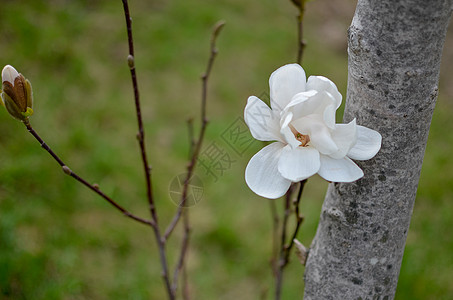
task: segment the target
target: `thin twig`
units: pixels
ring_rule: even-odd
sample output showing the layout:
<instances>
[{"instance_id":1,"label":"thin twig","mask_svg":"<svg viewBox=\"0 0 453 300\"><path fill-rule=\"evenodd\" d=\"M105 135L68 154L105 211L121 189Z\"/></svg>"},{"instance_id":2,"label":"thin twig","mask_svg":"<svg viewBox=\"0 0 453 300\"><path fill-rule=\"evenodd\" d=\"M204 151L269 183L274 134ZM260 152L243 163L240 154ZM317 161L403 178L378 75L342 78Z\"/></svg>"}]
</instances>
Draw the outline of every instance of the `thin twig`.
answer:
<instances>
[{"instance_id":1,"label":"thin twig","mask_svg":"<svg viewBox=\"0 0 453 300\"><path fill-rule=\"evenodd\" d=\"M145 145L145 136L142 118L140 102L139 91L135 66L134 47L133 42L131 18L130 16L128 2L127 0L122 0L123 5L127 31L129 51L128 62L130 70L133 88L138 126L139 130L137 136L139 142L146 182L147 196L151 217L153 221L153 228L154 234L158 247L159 254L162 270L162 275L166 288L169 299L174 300L175 296L171 287L171 283L169 277L168 266L168 262L165 250L165 243L162 239L152 190L152 186L151 169L148 162Z\"/></svg>"},{"instance_id":2,"label":"thin twig","mask_svg":"<svg viewBox=\"0 0 453 300\"><path fill-rule=\"evenodd\" d=\"M177 225L182 215L184 223L184 232L182 245L177 265L174 272L172 288L173 293L176 294L179 274L184 271L186 266L185 261L187 254L189 243L190 232L188 211L186 207L187 195L189 186L196 164L204 137L206 128L208 122L206 116L207 93L208 81L217 52L216 45L216 40L221 30L226 23L220 20L214 27L211 38L210 55L205 73L202 76L201 116L201 127L197 141L194 143L193 132L193 125L192 121L189 121L189 136L190 142L189 151L191 155L190 163L187 167L187 174L184 181L181 201L176 213L166 230L163 237L163 243L167 240ZM187 280L184 280L183 285L183 299L189 299L189 294Z\"/></svg>"},{"instance_id":3,"label":"thin twig","mask_svg":"<svg viewBox=\"0 0 453 300\"><path fill-rule=\"evenodd\" d=\"M289 255L292 247L294 243L293 241L296 237L300 227L303 221L303 217L300 215L299 208L300 201L305 184L307 180L307 179L301 181L299 187L299 191L297 197L293 202L294 207L296 215L296 225L295 229L291 235L291 238L289 244L286 244L287 230L288 222L291 211L291 200L292 194L295 189L295 184L292 184L290 188L285 196L285 204L281 235L280 253L279 260L277 265L276 280L275 299L277 300L281 299L281 295L283 279L283 270L289 262Z\"/></svg>"},{"instance_id":4,"label":"thin twig","mask_svg":"<svg viewBox=\"0 0 453 300\"><path fill-rule=\"evenodd\" d=\"M305 4L306 0L301 0L298 4L299 12L299 14L297 18L298 30L298 44L297 63L300 65L302 61L303 52L305 47L305 43L303 37L303 23L305 8Z\"/></svg>"},{"instance_id":5,"label":"thin twig","mask_svg":"<svg viewBox=\"0 0 453 300\"><path fill-rule=\"evenodd\" d=\"M220 21L214 27L211 38L211 42L210 55L205 73L201 77L202 81L201 112L201 127L199 135L194 147L191 159L187 167L187 174L184 182L181 201L176 214L167 228L163 236L163 240L166 241L173 231L181 217L182 209L185 205L187 199L188 187L194 171L205 134L206 127L208 123L206 116L207 91L209 76L217 53L216 44L216 40L225 23L224 21Z\"/></svg>"},{"instance_id":6,"label":"thin twig","mask_svg":"<svg viewBox=\"0 0 453 300\"><path fill-rule=\"evenodd\" d=\"M180 254L173 276L173 282L172 287L173 291L176 295L176 292L178 284L178 279L179 275L183 270L184 267L185 269L185 259L187 254L189 243L190 234L189 217L187 208L184 208L182 215L182 217L184 225L184 232L183 237ZM183 286L183 296L186 292L187 287ZM187 285L187 282L185 282L184 285ZM185 298L189 296L187 295L186 294Z\"/></svg>"},{"instance_id":7,"label":"thin twig","mask_svg":"<svg viewBox=\"0 0 453 300\"><path fill-rule=\"evenodd\" d=\"M278 245L278 236L279 232L278 232L280 220L278 216L277 208L275 200L271 199L270 201L269 199L269 205L271 214L272 222L272 253L271 262L272 270L274 277L276 276L277 272L277 262L278 258L277 258L279 246Z\"/></svg>"},{"instance_id":8,"label":"thin twig","mask_svg":"<svg viewBox=\"0 0 453 300\"><path fill-rule=\"evenodd\" d=\"M188 279L187 268L187 264L184 264L182 272L183 282L182 292L182 296L183 300L190 300L190 292Z\"/></svg>"},{"instance_id":9,"label":"thin twig","mask_svg":"<svg viewBox=\"0 0 453 300\"><path fill-rule=\"evenodd\" d=\"M128 211L108 196L101 191L99 187L91 184L81 177L73 172L59 157L58 155L54 153L52 149L47 145L39 135L32 127L30 123L27 120L24 124L28 130L36 140L40 143L41 147L49 153L58 163L62 167L64 172L72 177L93 191L99 195L107 201L124 215L132 219L141 223L150 226L154 226L153 222L136 216Z\"/></svg>"},{"instance_id":10,"label":"thin twig","mask_svg":"<svg viewBox=\"0 0 453 300\"><path fill-rule=\"evenodd\" d=\"M187 121L188 129L189 149L189 161L192 157L195 145L194 135L194 131L193 118L189 118Z\"/></svg>"},{"instance_id":11,"label":"thin twig","mask_svg":"<svg viewBox=\"0 0 453 300\"><path fill-rule=\"evenodd\" d=\"M294 244L294 240L297 236L299 230L304 220L304 218L300 213L300 209L299 207L302 194L304 187L307 181L307 179L306 179L300 182L300 184L299 191L297 197L293 202L294 210L296 221L296 226L292 235L289 241L290 241L289 244L285 245L284 250L285 248L285 261L286 265L289 261L289 258L290 252Z\"/></svg>"},{"instance_id":12,"label":"thin twig","mask_svg":"<svg viewBox=\"0 0 453 300\"><path fill-rule=\"evenodd\" d=\"M285 264L284 259L285 257L284 252L284 248L286 243L287 227L288 221L290 214L290 206L292 194L296 185L293 182L290 187L285 196L284 211L283 219L282 223L281 234L280 251L279 258L277 264L276 277L275 300L279 300L281 296L281 291L283 279L283 268Z\"/></svg>"},{"instance_id":13,"label":"thin twig","mask_svg":"<svg viewBox=\"0 0 453 300\"><path fill-rule=\"evenodd\" d=\"M128 4L128 0L122 0L125 15L127 30L129 50L128 62L130 69L131 76L133 88L137 119L139 132L138 131L137 137L140 147L142 160L146 178L147 196L150 207L151 215L157 226L158 222L157 215L156 213L152 190L151 171L148 161L146 152L145 141L145 137L140 104L139 90L138 85L136 72L134 60L135 60L134 54L134 50L132 32L132 27Z\"/></svg>"}]
</instances>

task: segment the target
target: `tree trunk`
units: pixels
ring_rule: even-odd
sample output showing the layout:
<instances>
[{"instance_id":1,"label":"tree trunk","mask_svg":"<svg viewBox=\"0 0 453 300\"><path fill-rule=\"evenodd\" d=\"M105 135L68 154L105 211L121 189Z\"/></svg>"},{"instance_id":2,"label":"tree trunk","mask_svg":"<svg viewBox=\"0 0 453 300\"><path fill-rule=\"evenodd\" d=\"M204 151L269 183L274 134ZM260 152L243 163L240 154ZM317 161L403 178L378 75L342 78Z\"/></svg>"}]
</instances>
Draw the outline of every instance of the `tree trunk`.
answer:
<instances>
[{"instance_id":1,"label":"tree trunk","mask_svg":"<svg viewBox=\"0 0 453 300\"><path fill-rule=\"evenodd\" d=\"M431 120L436 100L441 54L453 5L453 0L359 0L353 20L348 33L349 70L348 91L344 121L348 122L357 117L358 124L377 130L383 137L382 148L374 159L357 163L366 173L362 179L354 183L330 183L322 209L320 222L310 251L305 273L305 300L340 299L375 299L386 300L394 298L408 230L413 208Z\"/></svg>"}]
</instances>

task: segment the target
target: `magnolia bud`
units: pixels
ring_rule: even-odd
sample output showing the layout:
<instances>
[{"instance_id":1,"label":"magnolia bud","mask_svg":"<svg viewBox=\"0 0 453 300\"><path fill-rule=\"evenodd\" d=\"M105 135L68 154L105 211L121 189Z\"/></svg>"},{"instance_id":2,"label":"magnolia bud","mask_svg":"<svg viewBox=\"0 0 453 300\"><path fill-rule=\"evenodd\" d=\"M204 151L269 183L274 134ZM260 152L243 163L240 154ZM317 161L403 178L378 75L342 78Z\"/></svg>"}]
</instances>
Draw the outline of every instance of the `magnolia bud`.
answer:
<instances>
[{"instance_id":1,"label":"magnolia bud","mask_svg":"<svg viewBox=\"0 0 453 300\"><path fill-rule=\"evenodd\" d=\"M2 71L2 84L1 99L9 114L20 121L25 121L33 114L32 105L33 99L31 83L13 67L7 64Z\"/></svg>"}]
</instances>

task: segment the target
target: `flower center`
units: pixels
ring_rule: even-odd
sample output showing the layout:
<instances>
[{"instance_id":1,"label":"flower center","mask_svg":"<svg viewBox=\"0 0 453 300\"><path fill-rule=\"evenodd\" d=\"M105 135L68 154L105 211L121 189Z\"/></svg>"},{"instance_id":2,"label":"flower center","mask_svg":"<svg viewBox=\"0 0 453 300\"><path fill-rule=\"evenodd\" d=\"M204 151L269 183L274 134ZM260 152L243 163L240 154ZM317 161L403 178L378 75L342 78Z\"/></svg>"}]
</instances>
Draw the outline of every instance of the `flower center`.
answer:
<instances>
[{"instance_id":1,"label":"flower center","mask_svg":"<svg viewBox=\"0 0 453 300\"><path fill-rule=\"evenodd\" d=\"M310 139L308 135L304 135L298 132L295 135L296 139L301 142L301 145L299 146L305 147L310 141Z\"/></svg>"},{"instance_id":2,"label":"flower center","mask_svg":"<svg viewBox=\"0 0 453 300\"><path fill-rule=\"evenodd\" d=\"M301 147L305 147L310 141L310 139L308 135L304 135L298 132L294 127L290 125L290 128L296 139L301 142Z\"/></svg>"}]
</instances>

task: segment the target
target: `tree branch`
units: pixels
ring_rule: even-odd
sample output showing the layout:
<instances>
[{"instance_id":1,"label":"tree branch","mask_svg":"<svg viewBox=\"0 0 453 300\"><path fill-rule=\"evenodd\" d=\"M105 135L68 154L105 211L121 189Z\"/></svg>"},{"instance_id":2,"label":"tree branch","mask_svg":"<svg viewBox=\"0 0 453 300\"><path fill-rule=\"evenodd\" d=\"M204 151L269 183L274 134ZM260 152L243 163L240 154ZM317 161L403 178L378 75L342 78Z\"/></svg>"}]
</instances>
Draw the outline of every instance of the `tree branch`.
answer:
<instances>
[{"instance_id":1,"label":"tree branch","mask_svg":"<svg viewBox=\"0 0 453 300\"><path fill-rule=\"evenodd\" d=\"M195 146L194 133L194 131L193 118L189 118L187 121L188 129L189 151L189 156L188 154L189 161L192 157Z\"/></svg>"},{"instance_id":2,"label":"tree branch","mask_svg":"<svg viewBox=\"0 0 453 300\"><path fill-rule=\"evenodd\" d=\"M296 226L292 234L290 239L289 244L286 244L288 221L290 216L291 210L291 198L296 186L295 184L292 184L289 189L285 196L285 205L284 212L281 235L281 239L279 259L277 264L276 275L276 280L275 299L277 300L281 299L281 295L283 279L283 271L289 262L289 258L290 252L294 244L294 240L304 219L300 214L299 210L299 206L303 190L307 179L304 180L299 183L299 189L297 197L292 203L293 204L296 218Z\"/></svg>"},{"instance_id":3,"label":"tree branch","mask_svg":"<svg viewBox=\"0 0 453 300\"><path fill-rule=\"evenodd\" d=\"M152 186L151 169L148 163L145 144L145 137L141 111L139 92L136 73L135 64L134 50L131 19L129 11L128 0L122 0L126 24L129 48L128 63L130 70L133 88L138 126L139 131L138 132L137 137L140 147L146 183L147 196L151 217L153 221L153 229L155 238L158 246L159 254L162 270L162 276L165 284L169 299L172 300L176 298L171 287L168 271L168 263L165 250L165 243L161 236L155 204L153 196Z\"/></svg>"},{"instance_id":4,"label":"tree branch","mask_svg":"<svg viewBox=\"0 0 453 300\"><path fill-rule=\"evenodd\" d=\"M272 222L272 249L271 264L273 275L275 278L277 276L277 272L278 266L277 267L279 244L278 246L279 227L280 221L277 210L276 202L273 198L269 200L269 205L271 214Z\"/></svg>"},{"instance_id":5,"label":"tree branch","mask_svg":"<svg viewBox=\"0 0 453 300\"><path fill-rule=\"evenodd\" d=\"M24 124L29 132L40 144L42 148L48 152L58 163L62 168L65 173L84 185L107 201L124 215L136 221L149 226L154 226L154 222L136 216L128 211L116 202L101 191L97 185L93 185L89 183L84 179L75 173L60 159L58 155L54 153L52 149L47 145L39 135L32 127L30 123L27 120Z\"/></svg>"},{"instance_id":6,"label":"tree branch","mask_svg":"<svg viewBox=\"0 0 453 300\"><path fill-rule=\"evenodd\" d=\"M172 288L174 293L176 294L177 287L178 283L179 275L182 272L186 265L185 260L188 250L190 235L189 217L187 208L183 208L182 217L184 226L184 230L182 243L179 258L174 272L173 279L173 283ZM183 292L184 298L188 299L187 282L185 279L183 286Z\"/></svg>"},{"instance_id":7,"label":"tree branch","mask_svg":"<svg viewBox=\"0 0 453 300\"><path fill-rule=\"evenodd\" d=\"M284 247L285 251L285 267L288 262L289 262L289 258L290 252L294 244L294 239L296 239L299 230L304 220L304 218L300 213L300 209L299 207L302 194L304 187L308 179L304 179L306 180L301 181L297 197L293 202L294 211L295 215L296 222L296 226L290 239L288 244Z\"/></svg>"},{"instance_id":8,"label":"tree branch","mask_svg":"<svg viewBox=\"0 0 453 300\"><path fill-rule=\"evenodd\" d=\"M303 37L303 24L305 9L305 2L308 0L299 0L298 6L299 10L299 14L297 18L298 30L298 46L297 63L301 66L304 49L306 45L304 40Z\"/></svg>"},{"instance_id":9,"label":"tree branch","mask_svg":"<svg viewBox=\"0 0 453 300\"><path fill-rule=\"evenodd\" d=\"M130 70L133 88L137 119L139 132L138 131L137 138L140 146L141 154L146 181L147 194L150 210L151 215L154 222L157 227L158 222L152 190L151 169L148 163L145 144L145 136L142 118L138 85L135 66L134 47L133 43L131 19L127 0L122 0L126 22L128 41L129 50L128 63Z\"/></svg>"},{"instance_id":10,"label":"tree branch","mask_svg":"<svg viewBox=\"0 0 453 300\"><path fill-rule=\"evenodd\" d=\"M224 21L219 21L214 27L211 37L210 55L205 73L201 77L202 81L201 112L201 127L199 135L194 147L190 146L193 150L191 159L187 168L187 174L183 186L183 190L180 204L174 217L163 235L163 240L166 241L171 234L178 223L181 216L182 210L186 203L188 189L199 154L204 137L206 128L208 121L206 116L207 91L209 76L217 53L216 44L216 40L225 23Z\"/></svg>"}]
</instances>

